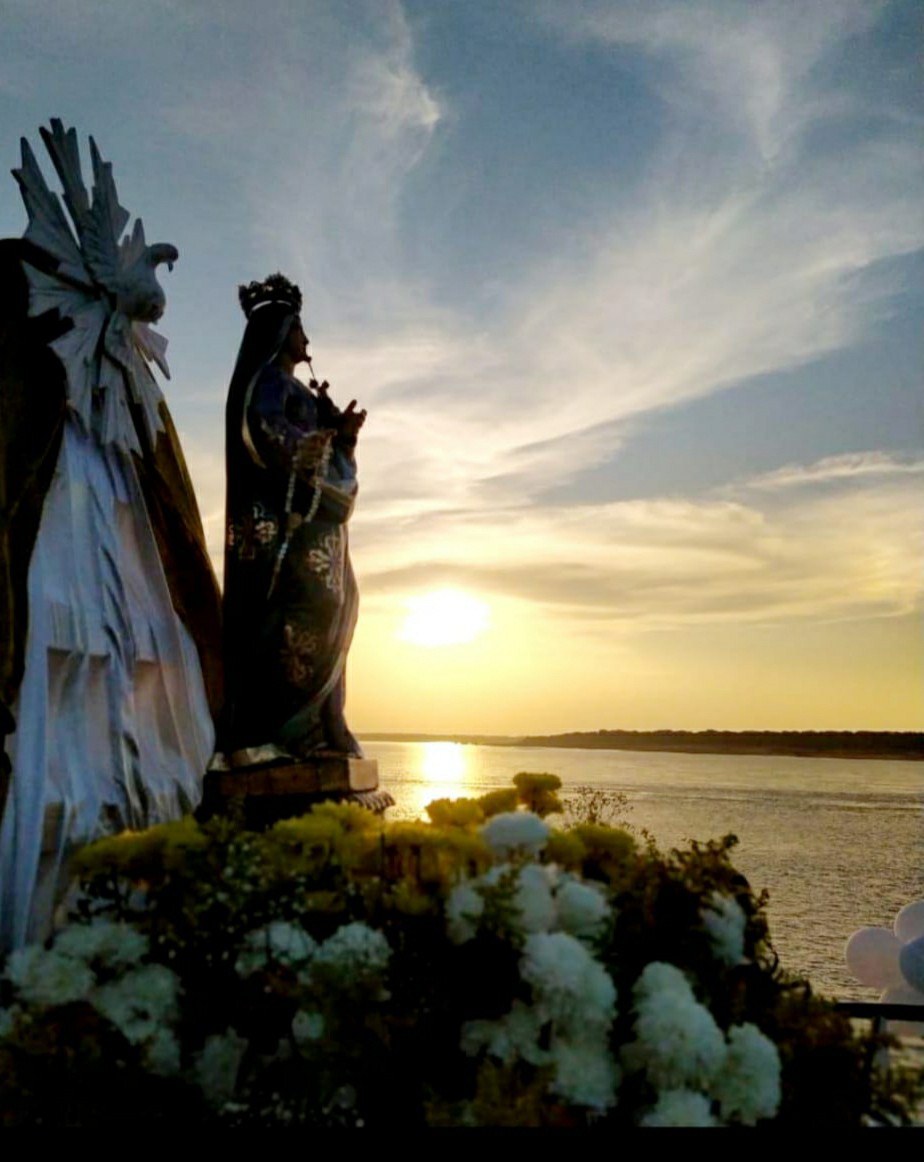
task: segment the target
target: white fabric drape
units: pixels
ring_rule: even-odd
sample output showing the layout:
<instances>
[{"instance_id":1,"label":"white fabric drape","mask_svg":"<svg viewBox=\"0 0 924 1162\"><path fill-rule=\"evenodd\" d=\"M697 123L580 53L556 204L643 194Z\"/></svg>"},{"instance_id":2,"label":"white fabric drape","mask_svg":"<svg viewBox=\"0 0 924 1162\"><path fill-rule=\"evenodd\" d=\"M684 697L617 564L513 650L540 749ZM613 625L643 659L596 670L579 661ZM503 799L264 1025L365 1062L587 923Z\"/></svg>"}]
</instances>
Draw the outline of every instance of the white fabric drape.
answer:
<instances>
[{"instance_id":1,"label":"white fabric drape","mask_svg":"<svg viewBox=\"0 0 924 1162\"><path fill-rule=\"evenodd\" d=\"M215 742L197 651L189 634L175 614L132 456L113 445L102 446L68 413L55 475L46 499L28 576L29 612L25 673L14 712L18 728L5 742L14 773L0 834L0 946L15 947L43 935L48 927L58 873L69 849L105 834L178 818L199 803L202 776Z\"/></svg>"}]
</instances>

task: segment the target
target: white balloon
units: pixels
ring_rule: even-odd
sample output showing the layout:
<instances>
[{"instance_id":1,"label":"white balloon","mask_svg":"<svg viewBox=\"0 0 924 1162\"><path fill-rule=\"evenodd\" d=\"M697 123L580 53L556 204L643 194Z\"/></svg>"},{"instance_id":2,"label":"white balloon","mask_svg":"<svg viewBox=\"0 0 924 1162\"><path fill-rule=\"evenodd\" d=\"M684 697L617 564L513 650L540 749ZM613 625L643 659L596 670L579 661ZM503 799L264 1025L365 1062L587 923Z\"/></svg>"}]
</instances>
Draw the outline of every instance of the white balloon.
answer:
<instances>
[{"instance_id":1,"label":"white balloon","mask_svg":"<svg viewBox=\"0 0 924 1162\"><path fill-rule=\"evenodd\" d=\"M907 905L898 912L894 922L894 933L901 943L905 944L924 936L924 899Z\"/></svg>"},{"instance_id":2,"label":"white balloon","mask_svg":"<svg viewBox=\"0 0 924 1162\"><path fill-rule=\"evenodd\" d=\"M862 984L881 989L892 987L901 987L905 982L899 964L899 955L902 945L889 929L866 927L859 930L850 937L845 948L845 959L849 970Z\"/></svg>"},{"instance_id":3,"label":"white balloon","mask_svg":"<svg viewBox=\"0 0 924 1162\"><path fill-rule=\"evenodd\" d=\"M915 990L905 986L886 989L880 996L880 1003L919 1005L924 1007L924 995ZM924 1036L924 1020L919 1022L913 1021L887 1021L887 1031L900 1036Z\"/></svg>"},{"instance_id":4,"label":"white balloon","mask_svg":"<svg viewBox=\"0 0 924 1162\"><path fill-rule=\"evenodd\" d=\"M921 1003L924 1003L924 935L901 947L899 955L899 964L905 983L911 988L918 991L921 995Z\"/></svg>"}]
</instances>

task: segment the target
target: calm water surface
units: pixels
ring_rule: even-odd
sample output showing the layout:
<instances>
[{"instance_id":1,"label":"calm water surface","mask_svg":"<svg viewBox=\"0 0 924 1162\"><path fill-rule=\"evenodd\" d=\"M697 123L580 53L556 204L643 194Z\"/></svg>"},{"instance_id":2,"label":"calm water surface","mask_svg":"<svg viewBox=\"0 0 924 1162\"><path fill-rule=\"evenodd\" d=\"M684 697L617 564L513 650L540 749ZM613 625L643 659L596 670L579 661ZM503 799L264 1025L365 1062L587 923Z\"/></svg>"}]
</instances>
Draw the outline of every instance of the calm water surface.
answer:
<instances>
[{"instance_id":1,"label":"calm water surface","mask_svg":"<svg viewBox=\"0 0 924 1162\"><path fill-rule=\"evenodd\" d=\"M630 823L649 829L663 849L734 833L739 839L734 861L756 890L768 888L771 935L784 967L808 977L818 990L842 999L876 999L878 994L854 982L843 963L844 942L855 929L865 925L890 926L899 908L924 894L924 765L911 762L499 747L437 742L367 742L363 749L379 762L381 784L396 797L389 818L418 818L432 799L473 795L508 785L517 771L550 771L562 777L565 793L579 785L625 793L631 806Z\"/></svg>"}]
</instances>

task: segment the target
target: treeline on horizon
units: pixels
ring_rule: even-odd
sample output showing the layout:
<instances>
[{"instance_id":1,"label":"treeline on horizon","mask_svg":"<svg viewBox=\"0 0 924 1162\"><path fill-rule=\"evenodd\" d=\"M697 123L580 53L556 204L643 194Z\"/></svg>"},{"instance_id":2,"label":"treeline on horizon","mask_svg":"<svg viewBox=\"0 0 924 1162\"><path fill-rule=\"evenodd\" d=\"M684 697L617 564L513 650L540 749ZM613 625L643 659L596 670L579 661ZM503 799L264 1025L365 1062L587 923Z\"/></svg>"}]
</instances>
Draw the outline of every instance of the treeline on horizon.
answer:
<instances>
[{"instance_id":1,"label":"treeline on horizon","mask_svg":"<svg viewBox=\"0 0 924 1162\"><path fill-rule=\"evenodd\" d=\"M798 755L849 754L924 758L924 732L837 731L725 731L719 730L687 731L666 729L652 731L600 730L593 732L571 732L550 736L524 736L518 745L613 749L672 749L766 753L786 753Z\"/></svg>"},{"instance_id":2,"label":"treeline on horizon","mask_svg":"<svg viewBox=\"0 0 924 1162\"><path fill-rule=\"evenodd\" d=\"M368 740L415 741L450 741L470 744L585 749L613 749L809 756L856 757L924 759L924 732L852 731L738 731L714 730L692 731L664 729L648 731L602 729L591 732L569 732L552 735L515 736L445 734L438 735L385 733L364 735Z\"/></svg>"}]
</instances>

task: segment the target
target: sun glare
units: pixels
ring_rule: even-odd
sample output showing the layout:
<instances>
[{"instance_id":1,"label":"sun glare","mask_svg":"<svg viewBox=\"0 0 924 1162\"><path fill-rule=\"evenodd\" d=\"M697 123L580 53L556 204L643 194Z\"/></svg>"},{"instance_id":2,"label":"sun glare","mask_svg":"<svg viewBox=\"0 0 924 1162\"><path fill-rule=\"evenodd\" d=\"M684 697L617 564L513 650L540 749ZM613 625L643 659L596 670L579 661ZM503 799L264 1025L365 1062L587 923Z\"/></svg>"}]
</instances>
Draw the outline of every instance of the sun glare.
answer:
<instances>
[{"instance_id":1,"label":"sun glare","mask_svg":"<svg viewBox=\"0 0 924 1162\"><path fill-rule=\"evenodd\" d=\"M485 603L461 591L446 589L409 598L406 603L408 613L398 633L399 639L418 645L432 647L467 643L479 636L486 630L489 620L489 609Z\"/></svg>"},{"instance_id":2,"label":"sun glare","mask_svg":"<svg viewBox=\"0 0 924 1162\"><path fill-rule=\"evenodd\" d=\"M427 742L420 744L421 754L421 772L430 783L441 785L448 783L463 784L466 771L466 761L462 746L452 742Z\"/></svg>"}]
</instances>

